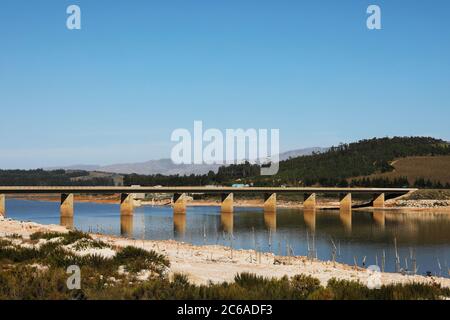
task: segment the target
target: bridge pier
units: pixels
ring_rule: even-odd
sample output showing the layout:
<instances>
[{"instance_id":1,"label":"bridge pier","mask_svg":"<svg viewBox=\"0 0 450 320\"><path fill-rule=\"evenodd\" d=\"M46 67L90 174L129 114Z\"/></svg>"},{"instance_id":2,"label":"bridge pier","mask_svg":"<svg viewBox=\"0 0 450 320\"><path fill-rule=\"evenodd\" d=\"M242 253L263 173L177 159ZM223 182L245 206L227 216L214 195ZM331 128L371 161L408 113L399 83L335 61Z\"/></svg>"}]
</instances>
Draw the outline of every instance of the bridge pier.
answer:
<instances>
[{"instance_id":1,"label":"bridge pier","mask_svg":"<svg viewBox=\"0 0 450 320\"><path fill-rule=\"evenodd\" d=\"M6 208L5 203L6 203L5 199L5 195L4 194L0 194L0 216L5 216L6 212Z\"/></svg>"},{"instance_id":2,"label":"bridge pier","mask_svg":"<svg viewBox=\"0 0 450 320\"><path fill-rule=\"evenodd\" d=\"M314 209L316 206L316 193L309 193L311 194L305 193L304 196L303 208L306 209Z\"/></svg>"},{"instance_id":3,"label":"bridge pier","mask_svg":"<svg viewBox=\"0 0 450 320\"><path fill-rule=\"evenodd\" d=\"M65 193L61 194L60 209L60 216L63 217L73 217L74 213L74 195L72 194L63 194Z\"/></svg>"},{"instance_id":4,"label":"bridge pier","mask_svg":"<svg viewBox=\"0 0 450 320\"><path fill-rule=\"evenodd\" d=\"M186 203L185 194L183 193L174 193L173 200L173 208L174 214L185 214L186 212Z\"/></svg>"},{"instance_id":5,"label":"bridge pier","mask_svg":"<svg viewBox=\"0 0 450 320\"><path fill-rule=\"evenodd\" d=\"M276 193L265 193L264 196L264 201L265 199L264 206L264 211L267 212L276 212Z\"/></svg>"},{"instance_id":6,"label":"bridge pier","mask_svg":"<svg viewBox=\"0 0 450 320\"><path fill-rule=\"evenodd\" d=\"M345 194L340 194L340 209L342 210L346 210L351 211L352 207L352 198L351 193L347 193Z\"/></svg>"},{"instance_id":7,"label":"bridge pier","mask_svg":"<svg viewBox=\"0 0 450 320\"><path fill-rule=\"evenodd\" d=\"M225 194L221 194L221 212L224 213L233 213L233 204L234 202L233 197L234 199L233 193L223 193Z\"/></svg>"},{"instance_id":8,"label":"bridge pier","mask_svg":"<svg viewBox=\"0 0 450 320\"><path fill-rule=\"evenodd\" d=\"M383 193L378 194L374 195L373 202L373 207L376 208L384 208L385 202L385 194Z\"/></svg>"},{"instance_id":9,"label":"bridge pier","mask_svg":"<svg viewBox=\"0 0 450 320\"><path fill-rule=\"evenodd\" d=\"M133 195L131 194L125 193L121 193L120 200L120 212L121 216L132 216L133 214L134 207L134 203Z\"/></svg>"}]
</instances>

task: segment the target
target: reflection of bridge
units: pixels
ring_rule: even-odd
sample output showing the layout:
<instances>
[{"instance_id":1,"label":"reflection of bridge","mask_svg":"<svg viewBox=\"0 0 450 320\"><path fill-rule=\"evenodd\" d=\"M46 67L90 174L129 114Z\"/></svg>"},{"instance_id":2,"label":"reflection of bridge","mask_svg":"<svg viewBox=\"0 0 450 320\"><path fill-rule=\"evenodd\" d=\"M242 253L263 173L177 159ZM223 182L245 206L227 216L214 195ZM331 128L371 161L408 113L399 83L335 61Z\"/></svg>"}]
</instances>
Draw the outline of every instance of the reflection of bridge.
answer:
<instances>
[{"instance_id":1,"label":"reflection of bridge","mask_svg":"<svg viewBox=\"0 0 450 320\"><path fill-rule=\"evenodd\" d=\"M397 188L297 188L265 187L247 187L243 188L223 187L80 187L48 187L20 186L18 187L0 187L0 214L5 215L5 194L61 194L61 217L73 217L73 212L74 194L120 194L120 211L122 216L131 216L133 213L133 194L142 193L166 193L173 194L173 205L174 213L186 213L186 194L191 193L214 194L221 195L222 202L221 209L223 213L233 213L233 195L236 193L264 194L264 212L276 212L276 195L284 193L297 194L304 194L304 200L303 205L305 209L316 208L316 194L339 195L340 201L340 209L352 209L352 194L364 194L373 196L372 206L380 208L384 206L384 202L386 198L391 198L403 195L417 189Z\"/></svg>"}]
</instances>

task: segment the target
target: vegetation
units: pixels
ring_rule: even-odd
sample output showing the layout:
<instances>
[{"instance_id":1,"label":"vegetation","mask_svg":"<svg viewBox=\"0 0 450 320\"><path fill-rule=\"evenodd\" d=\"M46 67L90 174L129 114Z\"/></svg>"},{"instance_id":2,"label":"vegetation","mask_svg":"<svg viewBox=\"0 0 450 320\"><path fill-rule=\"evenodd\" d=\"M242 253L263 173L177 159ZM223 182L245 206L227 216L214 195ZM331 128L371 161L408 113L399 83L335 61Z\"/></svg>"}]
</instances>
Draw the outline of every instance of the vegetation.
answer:
<instances>
[{"instance_id":1,"label":"vegetation","mask_svg":"<svg viewBox=\"0 0 450 320\"><path fill-rule=\"evenodd\" d=\"M236 183L243 183L256 186L336 186L340 187L355 186L393 187L450 188L450 145L445 141L428 137L396 137L364 140L331 148L325 152L306 156L302 156L281 161L278 174L274 176L260 176L260 165L246 163L219 167L217 174L211 171L207 174L182 176L178 175L144 175L132 174L124 176L124 185L161 186L175 186L230 185ZM45 186L58 185L62 186L79 185L114 185L112 174L95 175L86 171L71 171L59 170L47 171L39 169L37 170L0 170L0 185L28 185Z\"/></svg>"},{"instance_id":2,"label":"vegetation","mask_svg":"<svg viewBox=\"0 0 450 320\"><path fill-rule=\"evenodd\" d=\"M36 169L34 170L0 170L0 185L7 186L20 186L24 185L31 186L71 186L75 185L80 186L113 186L115 181L110 177L89 177L90 172L79 170L74 171L58 170L50 170Z\"/></svg>"},{"instance_id":3,"label":"vegetation","mask_svg":"<svg viewBox=\"0 0 450 320\"><path fill-rule=\"evenodd\" d=\"M277 175L268 177L260 176L260 166L246 163L221 167L217 174L210 172L205 175L173 176L153 175L127 175L124 180L125 185L141 185L145 186L162 185L190 185L195 186L216 184L221 185L228 185L238 182L258 186L284 185L289 186L336 186L340 187L355 186L399 187L410 186L434 188L450 187L450 181L443 182L427 180L420 176L416 176L416 182L404 176L382 176L393 171L394 167L391 163L396 159L407 157L427 156L448 159L443 162L449 164L450 147L448 143L437 139L426 137L395 137L365 140L349 144L342 144L337 147L332 147L327 152L293 158L280 162L280 168ZM381 174L381 177L370 175ZM420 167L426 167L425 163Z\"/></svg>"},{"instance_id":4,"label":"vegetation","mask_svg":"<svg viewBox=\"0 0 450 320\"><path fill-rule=\"evenodd\" d=\"M11 299L237 299L242 300L265 299L313 300L370 299L404 300L415 299L442 299L450 297L450 289L436 285L412 284L383 286L379 289L370 289L358 282L331 279L326 286L321 285L319 280L309 276L299 275L289 278L266 278L248 273L237 274L233 283L225 282L217 284L193 285L184 274L175 274L170 278L166 272L169 263L165 257L153 251L147 251L133 247L117 248L117 254L110 259L94 255L80 256L66 249L63 244L72 245L81 242L93 241L89 235L79 232L72 232L67 234L49 233L34 233L30 240L22 240L27 246L17 244L17 237L0 239L0 300ZM69 290L66 283L69 275L65 272L67 267L75 264L81 268L81 290ZM150 277L140 280L139 275L142 270L151 271ZM121 272L121 268L126 270Z\"/></svg>"}]
</instances>

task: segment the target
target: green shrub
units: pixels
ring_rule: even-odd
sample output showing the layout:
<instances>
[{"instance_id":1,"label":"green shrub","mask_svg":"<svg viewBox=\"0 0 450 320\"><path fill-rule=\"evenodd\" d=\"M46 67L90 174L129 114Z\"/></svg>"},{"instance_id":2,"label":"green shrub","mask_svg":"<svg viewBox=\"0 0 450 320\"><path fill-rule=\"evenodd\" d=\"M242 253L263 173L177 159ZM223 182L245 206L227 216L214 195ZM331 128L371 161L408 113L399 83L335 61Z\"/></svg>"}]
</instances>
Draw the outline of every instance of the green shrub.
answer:
<instances>
[{"instance_id":1,"label":"green shrub","mask_svg":"<svg viewBox=\"0 0 450 320\"><path fill-rule=\"evenodd\" d=\"M153 251L147 251L143 249L130 246L128 246L118 251L114 258L114 262L118 265L123 265L128 272L138 272L145 269L148 269L160 275L162 275L165 271L170 265L169 260L164 256Z\"/></svg>"}]
</instances>

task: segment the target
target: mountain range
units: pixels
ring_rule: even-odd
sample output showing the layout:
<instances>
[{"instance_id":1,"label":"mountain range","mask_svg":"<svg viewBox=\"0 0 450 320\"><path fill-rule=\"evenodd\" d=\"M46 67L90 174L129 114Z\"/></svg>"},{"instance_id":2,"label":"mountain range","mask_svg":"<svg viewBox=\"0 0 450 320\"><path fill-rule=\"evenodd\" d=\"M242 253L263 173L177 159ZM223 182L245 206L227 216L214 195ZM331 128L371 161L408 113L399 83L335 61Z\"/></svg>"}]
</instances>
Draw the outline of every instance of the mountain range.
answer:
<instances>
[{"instance_id":1,"label":"mountain range","mask_svg":"<svg viewBox=\"0 0 450 320\"><path fill-rule=\"evenodd\" d=\"M204 164L199 165L189 164L184 164L178 165L173 163L171 159L160 159L158 160L151 160L143 162L131 163L122 163L102 166L98 165L87 165L81 164L62 167L58 167L44 168L47 170L53 170L57 169L72 170L98 171L111 173L126 174L130 174L134 173L138 174L147 175L159 174L166 175L176 175L205 174L212 170L216 173L221 165L216 164L212 165ZM298 149L285 152L279 155L279 160L281 161L301 156L310 155L313 153L319 153L327 151L329 148L314 147L310 148Z\"/></svg>"}]
</instances>

